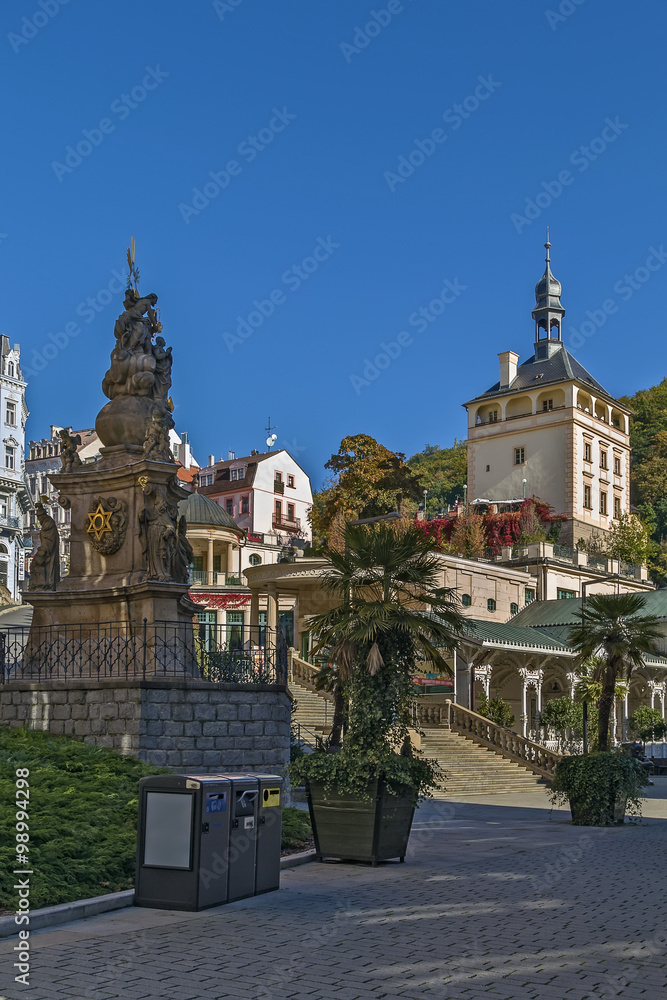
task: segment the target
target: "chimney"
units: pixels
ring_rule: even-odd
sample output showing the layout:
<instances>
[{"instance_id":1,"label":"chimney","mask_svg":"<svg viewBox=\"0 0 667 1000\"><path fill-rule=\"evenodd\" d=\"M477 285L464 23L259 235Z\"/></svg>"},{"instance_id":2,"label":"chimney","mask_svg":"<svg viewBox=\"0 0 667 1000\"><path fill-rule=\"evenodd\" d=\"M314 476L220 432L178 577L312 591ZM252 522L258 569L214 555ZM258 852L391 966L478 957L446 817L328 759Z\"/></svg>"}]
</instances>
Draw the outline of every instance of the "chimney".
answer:
<instances>
[{"instance_id":1,"label":"chimney","mask_svg":"<svg viewBox=\"0 0 667 1000\"><path fill-rule=\"evenodd\" d=\"M230 461L235 459L235 452L231 450L228 450L228 460Z\"/></svg>"},{"instance_id":2,"label":"chimney","mask_svg":"<svg viewBox=\"0 0 667 1000\"><path fill-rule=\"evenodd\" d=\"M517 371L517 364L519 359L519 355L511 351L505 351L498 354L500 362L500 388L504 388L510 385L516 377Z\"/></svg>"},{"instance_id":3,"label":"chimney","mask_svg":"<svg viewBox=\"0 0 667 1000\"><path fill-rule=\"evenodd\" d=\"M215 460L214 455L209 455L208 458L208 466L210 467L214 466L215 462Z\"/></svg>"}]
</instances>

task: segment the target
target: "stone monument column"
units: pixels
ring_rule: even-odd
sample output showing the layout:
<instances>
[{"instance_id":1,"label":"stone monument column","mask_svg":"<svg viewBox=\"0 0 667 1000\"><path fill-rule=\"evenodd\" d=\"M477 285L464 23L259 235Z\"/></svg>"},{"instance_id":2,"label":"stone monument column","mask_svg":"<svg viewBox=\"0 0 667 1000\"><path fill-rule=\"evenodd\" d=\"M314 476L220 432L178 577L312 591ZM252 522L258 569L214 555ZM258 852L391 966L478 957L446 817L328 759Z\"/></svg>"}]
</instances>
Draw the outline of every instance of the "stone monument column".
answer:
<instances>
[{"instance_id":1,"label":"stone monument column","mask_svg":"<svg viewBox=\"0 0 667 1000\"><path fill-rule=\"evenodd\" d=\"M157 636L164 631L167 646L176 633L184 639L170 644L172 649L194 648L192 626L195 607L188 596L188 564L192 555L184 531L179 529L177 504L188 495L179 483L168 435L174 424L169 390L171 386L171 348L166 348L156 310L157 295L142 296L131 286L125 294L124 309L115 324L115 343L102 387L109 400L97 416L96 429L103 445L99 462L82 465L73 443L64 441L61 471L49 478L59 492L59 505L71 511L70 572L62 581L46 569L40 572L26 599L34 606L32 633L67 626L92 629L109 623L139 636L146 620L149 644L165 645ZM48 516L43 520L43 532L51 529Z\"/></svg>"}]
</instances>

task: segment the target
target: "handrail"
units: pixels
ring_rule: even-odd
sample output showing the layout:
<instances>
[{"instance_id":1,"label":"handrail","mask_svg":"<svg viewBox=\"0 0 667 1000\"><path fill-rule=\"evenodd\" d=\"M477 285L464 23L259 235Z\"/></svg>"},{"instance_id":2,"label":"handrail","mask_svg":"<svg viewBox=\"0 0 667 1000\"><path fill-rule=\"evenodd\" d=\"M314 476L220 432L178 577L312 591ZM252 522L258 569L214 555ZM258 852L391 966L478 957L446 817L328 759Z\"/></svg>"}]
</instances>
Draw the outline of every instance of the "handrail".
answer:
<instances>
[{"instance_id":1,"label":"handrail","mask_svg":"<svg viewBox=\"0 0 667 1000\"><path fill-rule=\"evenodd\" d=\"M441 725L463 735L484 747L491 748L503 756L520 763L540 776L550 779L554 776L556 767L561 759L561 755L550 750L460 705L447 701L446 705L432 706L418 706L419 722L426 725Z\"/></svg>"},{"instance_id":2,"label":"handrail","mask_svg":"<svg viewBox=\"0 0 667 1000\"><path fill-rule=\"evenodd\" d=\"M319 668L299 657L293 649L289 650L289 679L299 684L316 693L327 700L332 701L333 697L330 693L318 688L316 684L317 677L319 673Z\"/></svg>"}]
</instances>

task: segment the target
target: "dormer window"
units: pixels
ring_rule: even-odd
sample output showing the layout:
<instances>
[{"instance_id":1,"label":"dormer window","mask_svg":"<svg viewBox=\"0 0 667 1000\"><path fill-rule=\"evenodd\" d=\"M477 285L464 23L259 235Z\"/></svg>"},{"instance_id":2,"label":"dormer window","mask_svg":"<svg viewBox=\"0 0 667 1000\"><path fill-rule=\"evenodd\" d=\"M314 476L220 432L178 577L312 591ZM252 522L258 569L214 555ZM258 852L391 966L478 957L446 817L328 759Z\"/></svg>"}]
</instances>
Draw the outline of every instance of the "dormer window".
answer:
<instances>
[{"instance_id":1,"label":"dormer window","mask_svg":"<svg viewBox=\"0 0 667 1000\"><path fill-rule=\"evenodd\" d=\"M11 377L15 377L15 367L14 363L10 361L10 362L7 363L7 375Z\"/></svg>"},{"instance_id":2,"label":"dormer window","mask_svg":"<svg viewBox=\"0 0 667 1000\"><path fill-rule=\"evenodd\" d=\"M245 466L240 467L232 468L230 472L230 479L235 482L244 479L245 475Z\"/></svg>"}]
</instances>

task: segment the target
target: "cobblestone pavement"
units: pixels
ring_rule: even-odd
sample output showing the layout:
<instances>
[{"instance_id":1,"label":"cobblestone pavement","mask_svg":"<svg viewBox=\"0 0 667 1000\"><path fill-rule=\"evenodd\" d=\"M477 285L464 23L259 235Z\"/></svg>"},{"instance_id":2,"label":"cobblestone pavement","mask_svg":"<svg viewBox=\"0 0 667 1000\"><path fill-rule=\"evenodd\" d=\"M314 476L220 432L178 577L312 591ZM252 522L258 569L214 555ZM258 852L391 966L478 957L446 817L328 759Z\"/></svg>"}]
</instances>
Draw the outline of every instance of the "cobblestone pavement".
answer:
<instances>
[{"instance_id":1,"label":"cobblestone pavement","mask_svg":"<svg viewBox=\"0 0 667 1000\"><path fill-rule=\"evenodd\" d=\"M195 914L134 908L31 934L32 969L30 987L14 983L11 952L15 939L1 943L0 1000L215 1000L222 997L249 1000L411 1000L415 998L493 998L499 1000L585 1000L589 998L657 998L667 996L667 896L664 873L667 826L667 777L656 779L642 825L602 830L571 826L564 810L550 814L545 792L433 802L418 810L407 862L372 868L357 865L312 864L284 872L282 891Z\"/></svg>"}]
</instances>

